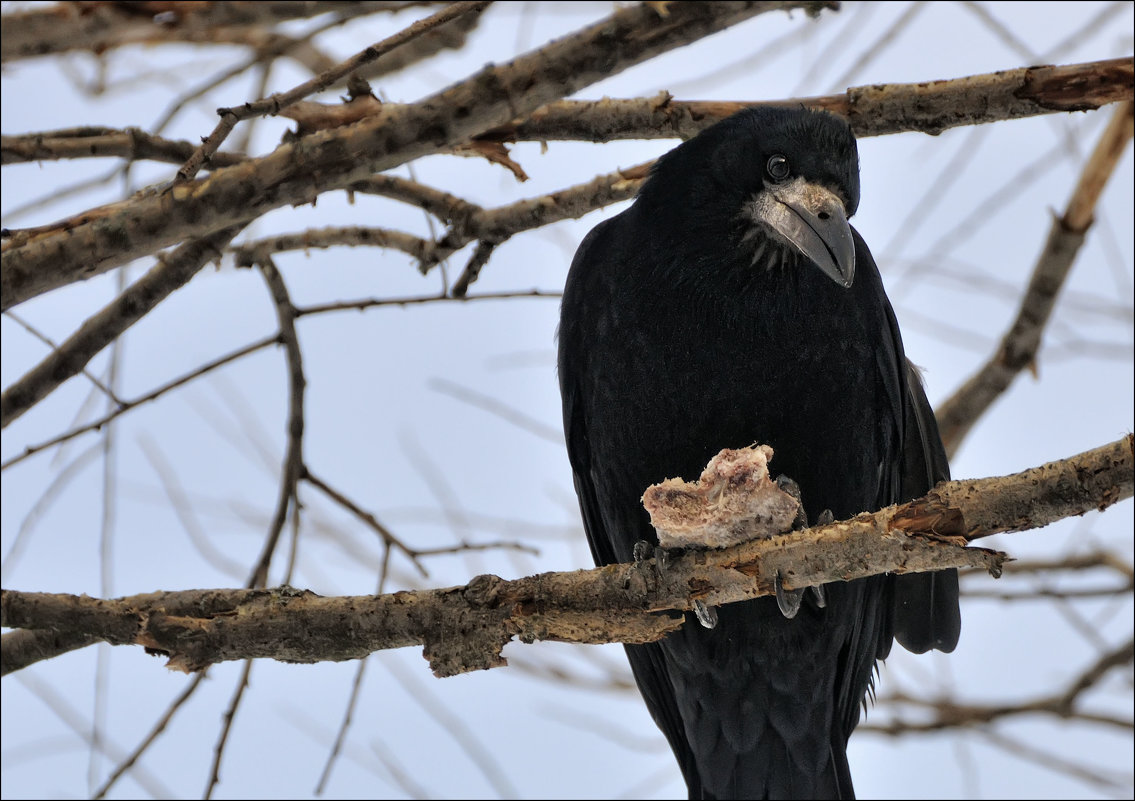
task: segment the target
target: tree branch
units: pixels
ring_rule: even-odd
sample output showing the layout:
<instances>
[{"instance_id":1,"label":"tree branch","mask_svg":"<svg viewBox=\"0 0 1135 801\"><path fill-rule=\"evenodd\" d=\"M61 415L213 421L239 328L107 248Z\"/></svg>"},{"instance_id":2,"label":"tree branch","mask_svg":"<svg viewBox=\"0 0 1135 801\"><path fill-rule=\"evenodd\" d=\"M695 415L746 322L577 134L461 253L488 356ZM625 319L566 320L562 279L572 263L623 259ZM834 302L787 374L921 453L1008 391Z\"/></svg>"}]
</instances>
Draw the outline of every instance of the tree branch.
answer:
<instances>
[{"instance_id":1,"label":"tree branch","mask_svg":"<svg viewBox=\"0 0 1135 801\"><path fill-rule=\"evenodd\" d=\"M71 282L97 275L185 239L205 235L236 223L245 223L279 206L308 204L322 192L343 187L406 162L461 143L487 129L528 114L540 106L671 49L686 44L763 12L803 7L816 11L831 4L788 0L781 2L680 3L669 6L665 17L648 4L622 9L608 18L500 66L488 66L471 77L416 104L397 107L339 130L319 132L281 146L267 156L215 171L207 178L145 191L121 203L106 206L45 228L12 232L0 256L0 311Z\"/></svg>"},{"instance_id":2,"label":"tree branch","mask_svg":"<svg viewBox=\"0 0 1135 801\"><path fill-rule=\"evenodd\" d=\"M1081 719L1112 726L1121 730L1131 730L1132 720L1118 715L1099 715L1077 709L1076 703L1086 690L1098 684L1105 674L1118 667L1131 664L1135 656L1135 642L1130 638L1101 655L1079 675L1064 690L1019 704L962 704L946 699L929 699L896 692L880 698L880 702L934 710L935 714L932 719L919 722L897 719L887 724L866 724L862 730L895 735L913 731L930 732L989 723L999 719L1025 714L1045 713L1064 719Z\"/></svg>"},{"instance_id":3,"label":"tree branch","mask_svg":"<svg viewBox=\"0 0 1135 801\"><path fill-rule=\"evenodd\" d=\"M1132 97L1135 62L1129 58L1055 67L1036 67L920 84L897 84L860 87L839 95L776 101L768 105L806 105L846 115L860 137L916 130L936 134L949 127L1048 113L1087 109ZM397 197L408 202L432 202L431 211L450 209L455 227L420 260L425 270L475 239L496 246L516 233L570 217L578 217L602 206L632 197L652 163L597 177L587 183L492 210L480 209L457 198L389 176L370 176L357 180L351 188ZM633 100L561 101L543 106L523 122L496 128L475 137L486 142L525 139L605 141L623 138L688 137L744 107L762 104L738 102L674 101L667 96ZM4 307L51 288L80 279L65 260L78 258L78 252L59 254L50 287L18 291L26 257L35 258L49 240L73 247L64 233L74 226L115 229L133 230L126 221L146 196L140 195L124 204L96 209L73 219L32 231L16 232L6 245L0 283ZM97 148L100 154L118 151L174 161L193 151L189 143L144 140L129 133L98 130L89 133L62 131L5 138L5 158L13 161L83 153L84 147ZM262 187L270 182L258 176L266 159L274 159L280 151L263 159L214 158L211 166L234 165L246 178L220 171L213 174L225 178L220 195L236 192L242 179ZM384 120L393 125L420 105L383 104L379 115L365 118L362 123ZM337 111L355 114L349 104L325 107L332 119ZM329 148L345 129L323 130ZM323 191L340 187L322 184L306 201ZM137 242L142 250L153 246Z\"/></svg>"},{"instance_id":4,"label":"tree branch","mask_svg":"<svg viewBox=\"0 0 1135 801\"><path fill-rule=\"evenodd\" d=\"M79 373L95 355L177 289L184 285L209 261L219 258L230 241L244 226L238 225L223 229L203 238L187 242L167 257L159 259L157 264L113 301L86 321L78 330L47 357L7 389L0 396L0 429L7 426L69 378Z\"/></svg>"},{"instance_id":5,"label":"tree branch","mask_svg":"<svg viewBox=\"0 0 1135 801\"><path fill-rule=\"evenodd\" d=\"M522 120L487 131L476 138L497 141L542 141L563 140L605 142L620 139L688 138L744 108L763 105L805 107L825 110L847 117L857 137L865 137L915 131L936 135L951 128L1060 112L1090 110L1135 96L1135 59L1129 57L1070 65L1030 67L960 78L909 84L878 84L849 88L845 94L755 102L729 101L676 101L665 92L656 97L624 100L560 101L547 105Z\"/></svg>"},{"instance_id":6,"label":"tree branch","mask_svg":"<svg viewBox=\"0 0 1135 801\"><path fill-rule=\"evenodd\" d=\"M0 164L4 165L37 161L90 158L120 157L128 161L147 160L176 163L184 162L194 153L194 146L189 142L167 139L149 134L137 128L118 129L99 126L83 127L0 137ZM234 165L243 161L248 157L236 153L220 152L211 154L209 165L214 168Z\"/></svg>"},{"instance_id":7,"label":"tree branch","mask_svg":"<svg viewBox=\"0 0 1135 801\"><path fill-rule=\"evenodd\" d=\"M259 44L257 30L267 25L334 12L358 14L400 10L411 4L404 2L306 2L302 0L276 0L270 3L246 2L212 3L164 3L166 14L160 15L146 3L54 3L3 16L0 38L0 63L79 50L87 50L96 53L131 44L156 44L174 42Z\"/></svg>"},{"instance_id":8,"label":"tree branch","mask_svg":"<svg viewBox=\"0 0 1135 801\"><path fill-rule=\"evenodd\" d=\"M182 181L190 180L211 157L239 121L257 116L274 114L308 96L326 89L370 63L406 44L462 16L483 11L491 0L467 0L450 4L429 17L417 21L395 34L367 47L351 58L330 67L316 76L286 92L279 93L236 107L218 109L221 118L216 127L178 171L177 180Z\"/></svg>"},{"instance_id":9,"label":"tree branch","mask_svg":"<svg viewBox=\"0 0 1135 801\"><path fill-rule=\"evenodd\" d=\"M1000 531L1021 531L1130 498L1135 490L1135 437L1130 435L1106 446L1010 476L941 483L924 498L844 521L717 550L685 551L660 569L654 560L562 573L546 573L510 581L484 574L463 587L399 592L387 595L328 598L286 587L269 590L207 590L155 593L114 600L4 590L0 596L0 626L90 635L115 644L138 644L169 657L171 668L193 671L224 660L264 657L296 662L362 658L374 650L422 644L435 673L440 676L504 665L501 648L512 639L639 643L658 639L682 624L683 617L658 612L691 610L695 603L712 606L773 594L777 574L788 589L891 572L901 573L976 566L998 575L1006 555L961 544Z\"/></svg>"},{"instance_id":10,"label":"tree branch","mask_svg":"<svg viewBox=\"0 0 1135 801\"><path fill-rule=\"evenodd\" d=\"M1117 108L1084 169L1063 216L1054 219L1044 248L1037 262L1016 318L991 358L937 409L938 424L948 454L953 455L968 432L981 416L1027 366L1034 368L1043 333L1059 293L1093 221L1095 207L1106 183L1135 132L1135 104L1128 100Z\"/></svg>"}]
</instances>

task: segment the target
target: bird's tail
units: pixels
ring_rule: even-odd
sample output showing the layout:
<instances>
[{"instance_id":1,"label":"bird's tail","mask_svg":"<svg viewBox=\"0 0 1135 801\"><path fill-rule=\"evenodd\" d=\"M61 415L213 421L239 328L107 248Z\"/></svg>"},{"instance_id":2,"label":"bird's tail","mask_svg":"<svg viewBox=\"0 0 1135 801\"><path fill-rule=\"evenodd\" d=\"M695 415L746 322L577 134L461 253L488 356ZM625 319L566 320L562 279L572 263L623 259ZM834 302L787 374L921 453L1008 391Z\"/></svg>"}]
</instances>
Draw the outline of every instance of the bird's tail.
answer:
<instances>
[{"instance_id":1,"label":"bird's tail","mask_svg":"<svg viewBox=\"0 0 1135 801\"><path fill-rule=\"evenodd\" d=\"M829 770L824 777L830 782L827 789L830 794L825 796L834 799L854 799L855 795L851 777L849 764L847 758L846 747L833 744L830 750Z\"/></svg>"},{"instance_id":2,"label":"bird's tail","mask_svg":"<svg viewBox=\"0 0 1135 801\"><path fill-rule=\"evenodd\" d=\"M832 742L825 764L817 770L803 767L786 753L783 758L766 763L761 776L747 776L740 770L732 777L734 784L718 785L714 788L707 787L692 761L682 767L691 801L699 799L731 799L752 798L775 799L808 799L842 801L855 798L845 744Z\"/></svg>"}]
</instances>

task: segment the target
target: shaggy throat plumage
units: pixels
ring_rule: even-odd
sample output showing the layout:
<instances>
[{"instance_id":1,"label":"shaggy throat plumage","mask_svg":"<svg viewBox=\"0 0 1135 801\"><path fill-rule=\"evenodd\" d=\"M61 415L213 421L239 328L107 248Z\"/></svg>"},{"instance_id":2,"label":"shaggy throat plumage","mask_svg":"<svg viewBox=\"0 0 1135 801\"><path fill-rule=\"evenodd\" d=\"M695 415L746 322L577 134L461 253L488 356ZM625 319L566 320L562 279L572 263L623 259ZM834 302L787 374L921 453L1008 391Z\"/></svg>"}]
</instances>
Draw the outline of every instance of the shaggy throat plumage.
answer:
<instances>
[{"instance_id":1,"label":"shaggy throat plumage","mask_svg":"<svg viewBox=\"0 0 1135 801\"><path fill-rule=\"evenodd\" d=\"M741 240L754 246L753 265L762 263L770 267L779 267L786 259L785 246L802 255L831 279L845 288L850 287L854 281L855 261L854 244L843 201L833 192L822 186L808 183L799 177L794 180L765 187L743 206L742 217L747 229Z\"/></svg>"}]
</instances>

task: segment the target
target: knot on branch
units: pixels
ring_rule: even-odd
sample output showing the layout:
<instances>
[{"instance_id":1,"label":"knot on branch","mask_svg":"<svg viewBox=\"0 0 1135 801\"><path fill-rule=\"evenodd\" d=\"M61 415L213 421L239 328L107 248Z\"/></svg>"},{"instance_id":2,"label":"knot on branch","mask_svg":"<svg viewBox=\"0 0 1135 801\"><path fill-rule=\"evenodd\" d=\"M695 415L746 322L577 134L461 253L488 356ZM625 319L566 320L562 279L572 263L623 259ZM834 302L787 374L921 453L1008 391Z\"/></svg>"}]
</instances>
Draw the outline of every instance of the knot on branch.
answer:
<instances>
[{"instance_id":1,"label":"knot on branch","mask_svg":"<svg viewBox=\"0 0 1135 801\"><path fill-rule=\"evenodd\" d=\"M503 582L500 577L492 574L482 574L473 578L464 589L463 593L466 600L474 607L487 607L495 605L498 598L500 588Z\"/></svg>"}]
</instances>

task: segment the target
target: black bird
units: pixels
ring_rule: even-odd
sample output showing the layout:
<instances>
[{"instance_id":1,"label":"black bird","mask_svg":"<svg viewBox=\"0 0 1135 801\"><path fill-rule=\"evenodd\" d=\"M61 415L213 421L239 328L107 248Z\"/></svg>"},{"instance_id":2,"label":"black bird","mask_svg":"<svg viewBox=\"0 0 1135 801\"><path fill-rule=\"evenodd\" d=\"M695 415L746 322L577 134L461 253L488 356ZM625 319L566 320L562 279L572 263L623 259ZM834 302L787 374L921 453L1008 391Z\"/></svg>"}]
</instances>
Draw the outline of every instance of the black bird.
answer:
<instances>
[{"instance_id":1,"label":"black bird","mask_svg":"<svg viewBox=\"0 0 1135 801\"><path fill-rule=\"evenodd\" d=\"M562 301L558 363L568 450L589 544L597 564L632 561L638 541L658 542L640 499L647 486L673 476L694 480L717 450L763 443L774 448L773 470L797 481L810 522L829 510L838 520L921 495L949 473L946 456L920 380L906 359L895 317L868 247L847 221L859 204L858 155L853 131L842 117L803 109L755 108L732 115L660 158L631 207L590 231L573 259ZM873 681L875 662L888 656L894 638L913 652L954 649L960 628L956 571L830 583L789 619L770 597L720 607L716 628L705 628L690 614L681 629L658 643L625 647L640 691L677 757L692 798L853 798L845 747Z\"/></svg>"}]
</instances>

